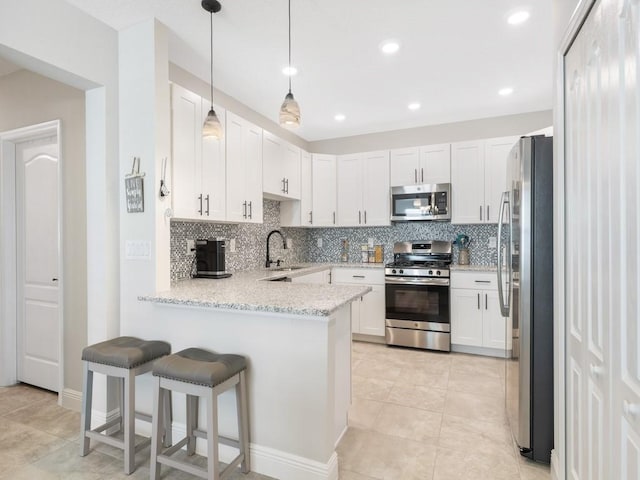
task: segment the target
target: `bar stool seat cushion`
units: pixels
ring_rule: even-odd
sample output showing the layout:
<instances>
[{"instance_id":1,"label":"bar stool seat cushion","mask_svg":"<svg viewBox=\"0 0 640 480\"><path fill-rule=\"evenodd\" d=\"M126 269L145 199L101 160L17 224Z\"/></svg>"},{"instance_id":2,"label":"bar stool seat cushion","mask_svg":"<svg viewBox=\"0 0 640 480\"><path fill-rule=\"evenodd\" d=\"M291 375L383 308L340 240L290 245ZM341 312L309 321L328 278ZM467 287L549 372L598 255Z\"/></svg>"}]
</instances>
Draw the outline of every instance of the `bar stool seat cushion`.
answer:
<instances>
[{"instance_id":1,"label":"bar stool seat cushion","mask_svg":"<svg viewBox=\"0 0 640 480\"><path fill-rule=\"evenodd\" d=\"M148 362L167 355L171 354L171 347L169 343L162 341L148 341L133 337L123 336L85 347L82 352L82 360L122 368L130 369L135 368Z\"/></svg>"},{"instance_id":2,"label":"bar stool seat cushion","mask_svg":"<svg viewBox=\"0 0 640 480\"><path fill-rule=\"evenodd\" d=\"M247 368L246 360L243 356L231 354L220 354L196 348L189 348L163 358L154 363L153 375L184 382L213 387L222 383Z\"/></svg>"}]
</instances>

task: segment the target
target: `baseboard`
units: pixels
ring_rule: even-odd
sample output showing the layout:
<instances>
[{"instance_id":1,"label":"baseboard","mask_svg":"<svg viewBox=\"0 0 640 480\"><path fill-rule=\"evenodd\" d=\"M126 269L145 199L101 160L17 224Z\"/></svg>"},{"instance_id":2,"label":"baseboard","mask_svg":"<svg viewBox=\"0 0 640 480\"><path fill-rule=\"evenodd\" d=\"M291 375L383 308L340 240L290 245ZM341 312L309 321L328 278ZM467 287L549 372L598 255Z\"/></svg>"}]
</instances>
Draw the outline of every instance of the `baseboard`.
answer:
<instances>
[{"instance_id":1,"label":"baseboard","mask_svg":"<svg viewBox=\"0 0 640 480\"><path fill-rule=\"evenodd\" d=\"M480 347L460 345L451 344L451 351L454 352L472 354L478 355L489 356L500 358L511 358L511 350L507 351L501 349L497 349L484 347Z\"/></svg>"},{"instance_id":2,"label":"baseboard","mask_svg":"<svg viewBox=\"0 0 640 480\"><path fill-rule=\"evenodd\" d=\"M371 343L386 344L385 336L378 336L366 334L352 333L352 340L359 341Z\"/></svg>"},{"instance_id":3,"label":"baseboard","mask_svg":"<svg viewBox=\"0 0 640 480\"><path fill-rule=\"evenodd\" d=\"M551 480L564 480L564 476L560 470L560 460L555 449L551 453Z\"/></svg>"},{"instance_id":4,"label":"baseboard","mask_svg":"<svg viewBox=\"0 0 640 480\"><path fill-rule=\"evenodd\" d=\"M338 462L337 455L335 451L327 463L318 462L307 458L294 455L278 450L251 443L249 448L250 452L251 471L276 478L280 480L338 480ZM227 463L234 459L238 453L237 449L224 445L220 445L219 452L221 461ZM186 436L186 428L184 424L174 422L172 432L174 442L178 441ZM145 436L151 436L151 425L147 422L136 421L136 433ZM199 439L196 446L196 452L201 455L206 455L206 442Z\"/></svg>"},{"instance_id":5,"label":"baseboard","mask_svg":"<svg viewBox=\"0 0 640 480\"><path fill-rule=\"evenodd\" d=\"M82 392L69 389L65 388L59 395L59 405L64 408L78 412L82 411L81 410L82 400Z\"/></svg>"}]
</instances>

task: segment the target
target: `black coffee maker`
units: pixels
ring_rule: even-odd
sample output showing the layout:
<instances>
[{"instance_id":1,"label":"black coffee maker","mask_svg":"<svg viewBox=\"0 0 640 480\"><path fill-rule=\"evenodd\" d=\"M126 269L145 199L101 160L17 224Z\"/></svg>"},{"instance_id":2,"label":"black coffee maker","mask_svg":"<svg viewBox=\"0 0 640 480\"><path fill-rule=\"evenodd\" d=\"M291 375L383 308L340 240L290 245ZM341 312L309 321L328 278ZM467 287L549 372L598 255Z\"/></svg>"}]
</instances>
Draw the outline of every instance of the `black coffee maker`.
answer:
<instances>
[{"instance_id":1,"label":"black coffee maker","mask_svg":"<svg viewBox=\"0 0 640 480\"><path fill-rule=\"evenodd\" d=\"M232 274L225 271L225 240L213 240L199 239L195 241L195 250L196 272L193 278L212 278L217 279L230 277Z\"/></svg>"}]
</instances>

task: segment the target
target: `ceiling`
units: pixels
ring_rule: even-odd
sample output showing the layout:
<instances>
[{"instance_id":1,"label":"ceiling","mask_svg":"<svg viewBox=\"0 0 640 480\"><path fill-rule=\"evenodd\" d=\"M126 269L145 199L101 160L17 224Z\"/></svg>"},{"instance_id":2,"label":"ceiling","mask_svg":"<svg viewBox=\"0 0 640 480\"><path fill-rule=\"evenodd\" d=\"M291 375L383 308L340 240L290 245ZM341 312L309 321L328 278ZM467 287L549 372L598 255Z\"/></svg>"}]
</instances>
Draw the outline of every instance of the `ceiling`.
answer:
<instances>
[{"instance_id":1,"label":"ceiling","mask_svg":"<svg viewBox=\"0 0 640 480\"><path fill-rule=\"evenodd\" d=\"M292 0L292 62L300 71L293 79L293 92L301 107L303 125L294 132L309 141L549 109L552 105L553 67L551 0L487 0L479 1L457 0ZM221 0L222 10L214 16L215 87L276 122L279 108L287 90L287 78L280 72L287 63L287 0ZM118 30L155 17L170 28L170 61L209 82L209 14L202 9L198 0L66 0ZM523 7L531 12L530 19L522 25L512 26L506 22L507 14ZM380 43L391 38L398 40L402 47L394 56L384 56L379 49ZM514 88L513 94L506 97L498 95L498 90L507 86ZM422 103L418 111L410 111L406 106L412 102ZM343 123L333 120L337 112L346 115Z\"/></svg>"}]
</instances>

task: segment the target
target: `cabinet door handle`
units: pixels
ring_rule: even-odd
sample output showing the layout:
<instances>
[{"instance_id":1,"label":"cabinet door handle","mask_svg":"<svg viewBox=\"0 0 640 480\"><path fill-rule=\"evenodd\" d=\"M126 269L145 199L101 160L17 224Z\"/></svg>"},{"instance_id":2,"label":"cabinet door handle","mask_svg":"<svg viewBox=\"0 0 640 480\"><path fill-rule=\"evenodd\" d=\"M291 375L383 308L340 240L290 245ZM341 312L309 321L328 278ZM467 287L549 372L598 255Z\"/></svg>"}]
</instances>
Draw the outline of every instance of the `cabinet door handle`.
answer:
<instances>
[{"instance_id":1,"label":"cabinet door handle","mask_svg":"<svg viewBox=\"0 0 640 480\"><path fill-rule=\"evenodd\" d=\"M209 216L210 210L210 196L208 193L205 199L206 201L206 212L205 212L207 216Z\"/></svg>"},{"instance_id":2,"label":"cabinet door handle","mask_svg":"<svg viewBox=\"0 0 640 480\"><path fill-rule=\"evenodd\" d=\"M483 219L483 208L481 204L480 206L480 221L484 220Z\"/></svg>"},{"instance_id":3,"label":"cabinet door handle","mask_svg":"<svg viewBox=\"0 0 640 480\"><path fill-rule=\"evenodd\" d=\"M312 215L312 211L310 211L309 214L309 224L313 224Z\"/></svg>"},{"instance_id":4,"label":"cabinet door handle","mask_svg":"<svg viewBox=\"0 0 640 480\"><path fill-rule=\"evenodd\" d=\"M488 204L486 208L487 208L486 219L488 221L490 221L490 207Z\"/></svg>"},{"instance_id":5,"label":"cabinet door handle","mask_svg":"<svg viewBox=\"0 0 640 480\"><path fill-rule=\"evenodd\" d=\"M352 275L352 278L359 278L363 279L366 277L363 275Z\"/></svg>"},{"instance_id":6,"label":"cabinet door handle","mask_svg":"<svg viewBox=\"0 0 640 480\"><path fill-rule=\"evenodd\" d=\"M416 183L418 183L417 180L417 169L414 169L414 183L418 184Z\"/></svg>"},{"instance_id":7,"label":"cabinet door handle","mask_svg":"<svg viewBox=\"0 0 640 480\"><path fill-rule=\"evenodd\" d=\"M477 308L479 309L481 308L480 303L480 295L481 294L477 293Z\"/></svg>"},{"instance_id":8,"label":"cabinet door handle","mask_svg":"<svg viewBox=\"0 0 640 480\"><path fill-rule=\"evenodd\" d=\"M201 216L203 212L203 196L201 193L198 197L199 203L200 201L200 206L198 212Z\"/></svg>"},{"instance_id":9,"label":"cabinet door handle","mask_svg":"<svg viewBox=\"0 0 640 480\"><path fill-rule=\"evenodd\" d=\"M421 182L424 183L424 168L421 168Z\"/></svg>"},{"instance_id":10,"label":"cabinet door handle","mask_svg":"<svg viewBox=\"0 0 640 480\"><path fill-rule=\"evenodd\" d=\"M336 214L334 210L333 215L333 223L335 226L336 220Z\"/></svg>"},{"instance_id":11,"label":"cabinet door handle","mask_svg":"<svg viewBox=\"0 0 640 480\"><path fill-rule=\"evenodd\" d=\"M359 224L363 223L362 222L361 219L362 221L361 216L361 212L359 209Z\"/></svg>"},{"instance_id":12,"label":"cabinet door handle","mask_svg":"<svg viewBox=\"0 0 640 480\"><path fill-rule=\"evenodd\" d=\"M491 282L492 281L486 280L474 280L475 283L490 284Z\"/></svg>"},{"instance_id":13,"label":"cabinet door handle","mask_svg":"<svg viewBox=\"0 0 640 480\"><path fill-rule=\"evenodd\" d=\"M286 179L286 193L289 194L289 179Z\"/></svg>"},{"instance_id":14,"label":"cabinet door handle","mask_svg":"<svg viewBox=\"0 0 640 480\"><path fill-rule=\"evenodd\" d=\"M284 193L286 193L285 180L284 176L281 181L282 185L282 187L281 191Z\"/></svg>"},{"instance_id":15,"label":"cabinet door handle","mask_svg":"<svg viewBox=\"0 0 640 480\"><path fill-rule=\"evenodd\" d=\"M364 214L364 223L367 224L367 213L365 209Z\"/></svg>"},{"instance_id":16,"label":"cabinet door handle","mask_svg":"<svg viewBox=\"0 0 640 480\"><path fill-rule=\"evenodd\" d=\"M243 202L243 218L247 218L247 201Z\"/></svg>"},{"instance_id":17,"label":"cabinet door handle","mask_svg":"<svg viewBox=\"0 0 640 480\"><path fill-rule=\"evenodd\" d=\"M251 220L252 218L252 202L250 202L252 201L248 202L249 213L248 216Z\"/></svg>"},{"instance_id":18,"label":"cabinet door handle","mask_svg":"<svg viewBox=\"0 0 640 480\"><path fill-rule=\"evenodd\" d=\"M488 294L485 294L485 310L488 310Z\"/></svg>"}]
</instances>

